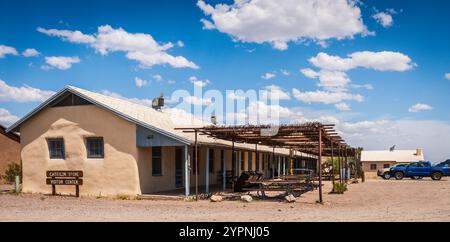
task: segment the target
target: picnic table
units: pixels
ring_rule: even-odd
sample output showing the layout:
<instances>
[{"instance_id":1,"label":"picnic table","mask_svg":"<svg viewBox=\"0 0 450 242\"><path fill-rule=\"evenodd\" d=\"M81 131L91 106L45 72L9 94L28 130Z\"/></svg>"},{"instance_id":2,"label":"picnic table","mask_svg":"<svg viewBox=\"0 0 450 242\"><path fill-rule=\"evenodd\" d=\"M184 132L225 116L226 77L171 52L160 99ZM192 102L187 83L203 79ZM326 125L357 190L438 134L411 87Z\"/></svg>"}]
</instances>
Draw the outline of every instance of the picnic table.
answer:
<instances>
[{"instance_id":1,"label":"picnic table","mask_svg":"<svg viewBox=\"0 0 450 242\"><path fill-rule=\"evenodd\" d=\"M243 190L251 191L249 190L260 192L263 198L265 198L265 192L270 191L284 191L288 194L292 194L295 192L309 191L314 189L314 185L312 181L306 180L292 180L274 179L270 179L270 180L248 181L252 188L248 189L244 188Z\"/></svg>"}]
</instances>

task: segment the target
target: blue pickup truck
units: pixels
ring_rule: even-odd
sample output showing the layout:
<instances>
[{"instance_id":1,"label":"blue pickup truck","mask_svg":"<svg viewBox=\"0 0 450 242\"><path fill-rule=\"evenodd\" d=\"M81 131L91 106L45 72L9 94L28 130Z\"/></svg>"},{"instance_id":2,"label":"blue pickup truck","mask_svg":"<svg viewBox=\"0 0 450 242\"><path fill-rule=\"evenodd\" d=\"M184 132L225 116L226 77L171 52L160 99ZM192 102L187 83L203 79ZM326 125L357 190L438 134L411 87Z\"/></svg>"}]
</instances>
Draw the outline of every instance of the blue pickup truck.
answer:
<instances>
[{"instance_id":1,"label":"blue pickup truck","mask_svg":"<svg viewBox=\"0 0 450 242\"><path fill-rule=\"evenodd\" d=\"M431 166L431 162L413 162L408 165L404 166L396 166L391 168L390 173L396 180L400 180L406 177L412 178L417 177L430 177L434 180L441 180L442 176L450 176L450 165L445 163L444 162L435 166Z\"/></svg>"}]
</instances>

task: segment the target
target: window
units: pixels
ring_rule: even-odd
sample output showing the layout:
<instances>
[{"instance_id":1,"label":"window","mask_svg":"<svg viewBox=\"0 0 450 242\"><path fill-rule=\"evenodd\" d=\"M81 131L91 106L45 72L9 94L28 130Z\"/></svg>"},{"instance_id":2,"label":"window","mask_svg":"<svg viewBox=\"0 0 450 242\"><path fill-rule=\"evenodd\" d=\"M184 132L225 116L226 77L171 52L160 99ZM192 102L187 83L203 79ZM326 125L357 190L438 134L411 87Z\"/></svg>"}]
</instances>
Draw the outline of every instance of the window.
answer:
<instances>
[{"instance_id":1,"label":"window","mask_svg":"<svg viewBox=\"0 0 450 242\"><path fill-rule=\"evenodd\" d=\"M240 152L241 160L240 165L241 163L241 171L244 171L245 169L245 152Z\"/></svg>"},{"instance_id":2,"label":"window","mask_svg":"<svg viewBox=\"0 0 450 242\"><path fill-rule=\"evenodd\" d=\"M152 175L155 176L161 176L162 174L162 151L161 147L152 147Z\"/></svg>"},{"instance_id":3,"label":"window","mask_svg":"<svg viewBox=\"0 0 450 242\"><path fill-rule=\"evenodd\" d=\"M377 170L377 164L370 164L370 170Z\"/></svg>"},{"instance_id":4,"label":"window","mask_svg":"<svg viewBox=\"0 0 450 242\"><path fill-rule=\"evenodd\" d=\"M390 168L390 164L385 164L384 163L383 168Z\"/></svg>"},{"instance_id":5,"label":"window","mask_svg":"<svg viewBox=\"0 0 450 242\"><path fill-rule=\"evenodd\" d=\"M208 159L209 165L209 171L211 174L214 170L214 149L209 149L209 161Z\"/></svg>"},{"instance_id":6,"label":"window","mask_svg":"<svg viewBox=\"0 0 450 242\"><path fill-rule=\"evenodd\" d=\"M99 137L101 138L87 138L86 141L87 154L87 158L104 158L104 145L103 138Z\"/></svg>"},{"instance_id":7,"label":"window","mask_svg":"<svg viewBox=\"0 0 450 242\"><path fill-rule=\"evenodd\" d=\"M252 163L253 161L252 156L252 152L250 152L252 151L248 152L248 170L251 171L252 169Z\"/></svg>"},{"instance_id":8,"label":"window","mask_svg":"<svg viewBox=\"0 0 450 242\"><path fill-rule=\"evenodd\" d=\"M49 152L49 155L50 159L65 159L65 155L64 140L63 138L53 138L47 140Z\"/></svg>"}]
</instances>

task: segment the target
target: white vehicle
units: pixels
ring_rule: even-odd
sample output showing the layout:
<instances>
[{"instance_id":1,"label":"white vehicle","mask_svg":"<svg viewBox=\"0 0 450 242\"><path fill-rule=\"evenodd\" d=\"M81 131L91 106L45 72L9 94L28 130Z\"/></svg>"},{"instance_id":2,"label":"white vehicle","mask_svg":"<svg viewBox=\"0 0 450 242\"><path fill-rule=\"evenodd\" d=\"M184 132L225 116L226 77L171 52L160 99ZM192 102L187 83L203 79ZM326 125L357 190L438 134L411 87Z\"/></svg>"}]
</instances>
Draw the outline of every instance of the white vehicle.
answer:
<instances>
[{"instance_id":1,"label":"white vehicle","mask_svg":"<svg viewBox=\"0 0 450 242\"><path fill-rule=\"evenodd\" d=\"M400 163L402 164L397 164L391 167L378 170L377 173L378 176L381 177L386 180L388 180L393 176L390 173L390 169L393 167L401 166L405 166L409 164L407 163Z\"/></svg>"}]
</instances>

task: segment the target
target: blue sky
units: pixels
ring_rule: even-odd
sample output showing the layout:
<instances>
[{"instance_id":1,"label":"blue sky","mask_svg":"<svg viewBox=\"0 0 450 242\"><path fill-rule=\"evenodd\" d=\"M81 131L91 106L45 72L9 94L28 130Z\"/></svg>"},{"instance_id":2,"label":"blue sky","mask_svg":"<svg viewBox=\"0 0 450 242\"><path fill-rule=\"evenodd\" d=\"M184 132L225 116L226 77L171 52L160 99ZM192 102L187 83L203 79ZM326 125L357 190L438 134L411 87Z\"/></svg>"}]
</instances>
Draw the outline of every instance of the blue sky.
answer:
<instances>
[{"instance_id":1,"label":"blue sky","mask_svg":"<svg viewBox=\"0 0 450 242\"><path fill-rule=\"evenodd\" d=\"M277 1L277 7L248 1L233 5L233 1L96 1L18 1L2 0L0 4L0 47L0 81L0 122L7 125L28 112L52 92L71 85L91 90L119 94L127 98L150 99L163 92L167 95L178 89L193 90L192 77L204 82L204 90L265 89L271 85L289 96L272 109L289 108L294 113L285 115L289 121L316 120L335 123L352 145L363 146L367 149L385 149L394 144L403 149L424 148L428 159L442 160L450 157L446 144L450 143L449 103L448 93L450 82L444 75L450 73L449 16L450 3L445 0L428 2L418 1L361 1L357 3L342 0L338 3L315 6L316 12L307 10L309 1L298 1L298 11L291 11L290 1ZM144 34L154 39L157 46L131 47L126 44L114 50L116 42L99 42L99 26L110 26L109 33L129 34L132 38L140 38L134 34ZM62 31L78 31L89 38L83 42L68 39L60 33L49 30ZM237 14L233 23L228 12L220 9L219 3L225 4ZM126 56L152 50L152 56L142 59ZM66 60L48 57L60 57L77 58L70 66L61 66ZM298 21L281 31L279 26L285 19ZM25 57L23 51L30 48L37 50L38 56ZM319 80L321 71L331 74L327 83ZM346 62L345 67L335 68L324 67L337 62ZM319 53L327 55L313 65L311 58L318 57ZM316 76L307 76L300 70L311 69ZM148 82L139 88L135 82L137 78ZM275 76L269 79L261 78L269 72ZM359 58L350 58L351 53L360 53ZM347 78L345 83L339 82L338 76ZM294 95L294 89L308 95ZM332 17L320 14L330 10ZM311 96L321 92L327 97ZM164 50L164 44L171 42L171 46ZM259 16L257 10L265 10L264 14ZM377 20L375 16L389 17ZM183 57L174 61L171 57ZM206 23L214 25L211 30ZM338 97L330 101L329 96ZM342 100L343 95L351 98ZM362 96L360 101L355 95Z\"/></svg>"}]
</instances>

